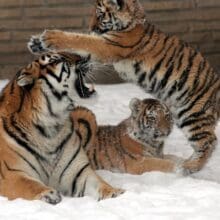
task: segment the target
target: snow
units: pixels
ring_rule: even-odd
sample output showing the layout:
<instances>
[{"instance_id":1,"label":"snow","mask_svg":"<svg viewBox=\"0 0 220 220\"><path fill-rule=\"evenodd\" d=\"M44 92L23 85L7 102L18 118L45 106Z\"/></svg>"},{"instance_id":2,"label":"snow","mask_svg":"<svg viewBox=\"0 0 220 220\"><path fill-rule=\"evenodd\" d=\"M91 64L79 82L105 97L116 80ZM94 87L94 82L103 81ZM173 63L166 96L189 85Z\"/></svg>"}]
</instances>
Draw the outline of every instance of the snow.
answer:
<instances>
[{"instance_id":1,"label":"snow","mask_svg":"<svg viewBox=\"0 0 220 220\"><path fill-rule=\"evenodd\" d=\"M203 170L191 176L185 177L178 174L167 174L159 172L149 172L139 176L133 175L112 173L108 171L97 171L103 178L114 186L126 189L125 193L119 197L98 202L89 197L79 198L69 198L65 197L62 202L55 206L50 205L39 201L27 201L20 199L8 202L7 198L0 197L0 220L74 220L104 220L144 220L148 219L153 220L186 220L184 219L203 220L207 219L211 220L220 219L220 146L219 143L213 155ZM143 98L150 97L136 86L129 84L120 84L118 85L97 85L96 89L99 95L99 98L97 103L87 105L96 115L99 124L116 124L129 115L130 113L128 106L130 99L134 97ZM176 127L166 142L165 153L172 153L186 158L192 153L191 149L182 133ZM216 133L220 141L220 122L216 129ZM5 85L6 81L0 82L0 89Z\"/></svg>"}]
</instances>

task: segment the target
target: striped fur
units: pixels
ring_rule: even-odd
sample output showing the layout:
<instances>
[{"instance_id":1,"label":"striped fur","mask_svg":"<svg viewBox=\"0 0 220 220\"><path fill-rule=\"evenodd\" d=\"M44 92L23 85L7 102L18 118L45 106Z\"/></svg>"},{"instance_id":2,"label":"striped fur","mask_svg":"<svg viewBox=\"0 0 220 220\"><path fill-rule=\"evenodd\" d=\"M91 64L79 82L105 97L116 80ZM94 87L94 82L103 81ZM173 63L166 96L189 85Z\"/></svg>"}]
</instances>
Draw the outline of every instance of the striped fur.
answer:
<instances>
[{"instance_id":1,"label":"striped fur","mask_svg":"<svg viewBox=\"0 0 220 220\"><path fill-rule=\"evenodd\" d=\"M76 99L81 100L79 96L81 94L74 85L79 78L78 71L82 71L80 63L82 58L76 55L67 56L68 54L47 53L38 59L19 71L12 81L5 87L1 95L0 110L0 195L8 197L10 199L22 198L30 200L39 199L52 204L55 204L61 201L61 193L68 196L78 196L90 195L97 199L113 197L121 193L123 190L115 189L99 178L91 168L87 157L82 146L83 138L76 130L70 114L74 107L74 103ZM84 94L89 91L84 90Z\"/></svg>"},{"instance_id":2,"label":"striped fur","mask_svg":"<svg viewBox=\"0 0 220 220\"><path fill-rule=\"evenodd\" d=\"M130 107L132 111L131 116L120 123L116 126L109 126L105 125L101 126L97 126L95 115L89 110L83 107L79 107L74 110L72 114L72 117L77 129L82 136L86 137L83 145L93 169L103 169L118 172L136 174L141 174L150 171L155 171L172 172L176 171L181 161L177 158L170 158L162 153L165 138L170 134L172 127L172 119L171 114L167 107L156 100L152 99L147 99L142 101L134 98L131 102Z\"/></svg>"},{"instance_id":3,"label":"striped fur","mask_svg":"<svg viewBox=\"0 0 220 220\"><path fill-rule=\"evenodd\" d=\"M40 37L32 38L29 43L29 47L32 52L39 52L49 49L63 50L65 49L91 55L92 59L96 59L102 62L108 62L112 63L119 74L123 79L136 83L145 90L164 102L169 106L173 114L176 125L182 130L194 151L193 155L189 159L185 161L184 166L187 173L196 172L202 168L215 148L216 144L215 126L220 114L220 77L201 54L187 44L181 41L175 36L170 36L162 32L147 22L143 9L138 0L97 0L96 2L94 15L91 24L91 30L94 31L94 35L64 32L55 30L53 31L45 31ZM41 42L41 49L36 43L36 41Z\"/></svg>"}]
</instances>

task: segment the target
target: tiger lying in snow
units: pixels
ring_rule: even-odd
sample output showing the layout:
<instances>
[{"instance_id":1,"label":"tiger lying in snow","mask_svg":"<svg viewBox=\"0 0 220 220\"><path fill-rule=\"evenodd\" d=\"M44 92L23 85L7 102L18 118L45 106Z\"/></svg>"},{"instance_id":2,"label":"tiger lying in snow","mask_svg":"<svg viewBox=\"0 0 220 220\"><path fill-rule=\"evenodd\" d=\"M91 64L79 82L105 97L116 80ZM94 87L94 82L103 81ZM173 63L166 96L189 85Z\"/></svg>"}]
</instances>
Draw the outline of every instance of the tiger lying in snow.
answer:
<instances>
[{"instance_id":1,"label":"tiger lying in snow","mask_svg":"<svg viewBox=\"0 0 220 220\"><path fill-rule=\"evenodd\" d=\"M154 171L173 172L178 168L181 161L174 157L163 155L163 147L165 138L169 135L172 129L173 123L170 111L165 105L154 99L146 99L142 101L137 99L132 99L130 106L132 112L130 117L120 123L116 126L97 126L95 115L89 110L83 107L78 107L72 112L72 117L77 128L76 128L83 137L87 137L83 145L86 152L89 158L92 168L97 169L106 169L106 170L123 172L134 174L141 174L148 171Z\"/></svg>"},{"instance_id":2,"label":"tiger lying in snow","mask_svg":"<svg viewBox=\"0 0 220 220\"><path fill-rule=\"evenodd\" d=\"M84 138L79 135L71 118L70 114L74 107L74 102L77 98L80 102L84 98L90 98L95 91L86 87L83 81L83 74L89 69L84 59L76 55L64 53L47 53L18 72L14 79L6 86L1 95L0 102L0 195L8 197L10 199L22 198L30 200L39 199L55 205L62 200L59 192L68 196L78 196L90 195L97 199L102 199L110 197L114 197L123 192L123 190L114 188L109 185L103 180L92 170L85 152L82 147L82 142L86 148Z\"/></svg>"}]
</instances>

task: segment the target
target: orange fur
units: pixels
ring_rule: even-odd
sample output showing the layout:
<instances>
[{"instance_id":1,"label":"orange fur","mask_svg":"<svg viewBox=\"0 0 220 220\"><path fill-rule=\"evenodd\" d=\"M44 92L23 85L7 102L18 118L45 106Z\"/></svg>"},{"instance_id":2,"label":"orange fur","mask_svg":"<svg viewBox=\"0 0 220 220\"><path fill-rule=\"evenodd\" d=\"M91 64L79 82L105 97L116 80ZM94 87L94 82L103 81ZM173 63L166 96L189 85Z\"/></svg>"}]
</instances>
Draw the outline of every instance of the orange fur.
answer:
<instances>
[{"instance_id":1,"label":"orange fur","mask_svg":"<svg viewBox=\"0 0 220 220\"><path fill-rule=\"evenodd\" d=\"M220 78L202 54L180 40L175 36L169 36L148 23L143 9L138 0L123 0L119 1L109 0L97 0L95 4L95 10L91 24L91 30L96 33L94 35L65 32L56 30L46 31L41 36L33 37L29 43L29 47L32 52L41 52L49 49L56 50L61 50L76 51L83 54L91 55L92 58L104 62L112 63L116 70L123 79L134 82L156 97L164 102L171 108L176 124L184 133L194 151L193 155L189 159L185 161L184 167L187 173L195 172L201 169L211 155L216 145L216 137L214 129L217 121L220 115ZM35 42L40 42L40 46Z\"/></svg>"},{"instance_id":2,"label":"orange fur","mask_svg":"<svg viewBox=\"0 0 220 220\"><path fill-rule=\"evenodd\" d=\"M38 59L19 71L12 81L8 83L1 94L0 105L0 195L5 196L11 199L21 198L29 200L39 199L48 203L55 204L61 201L61 197L60 193L70 196L80 196L89 195L99 200L103 198L115 197L123 192L123 190L114 188L101 179L91 168L87 157L82 147L81 138L74 127L74 123L70 120L70 116L73 105L73 100L69 97L76 98L77 89L73 87L78 78L76 73L78 66L75 64L81 59L78 55L70 56L66 53L48 53L43 55Z\"/></svg>"},{"instance_id":3,"label":"orange fur","mask_svg":"<svg viewBox=\"0 0 220 220\"><path fill-rule=\"evenodd\" d=\"M162 154L161 149L157 150L156 140L151 140L149 137L149 142L144 144L137 141L128 134L130 129L132 128L132 124L131 117L123 121L119 124L115 126L97 126L95 115L89 110L83 107L77 107L72 113L72 118L77 129L83 138L83 144L87 143L84 148L88 156L93 169L103 169L125 173L140 174L151 171L174 172L180 164L180 158L170 158L167 156ZM163 124L158 130L161 129L168 131L168 135L170 132L170 128L172 125L170 121ZM157 121L162 115L161 111L157 117ZM137 120L144 122L144 116ZM142 109L139 111L144 111L144 103ZM91 140L88 143L87 139ZM149 143L156 143L151 145Z\"/></svg>"}]
</instances>

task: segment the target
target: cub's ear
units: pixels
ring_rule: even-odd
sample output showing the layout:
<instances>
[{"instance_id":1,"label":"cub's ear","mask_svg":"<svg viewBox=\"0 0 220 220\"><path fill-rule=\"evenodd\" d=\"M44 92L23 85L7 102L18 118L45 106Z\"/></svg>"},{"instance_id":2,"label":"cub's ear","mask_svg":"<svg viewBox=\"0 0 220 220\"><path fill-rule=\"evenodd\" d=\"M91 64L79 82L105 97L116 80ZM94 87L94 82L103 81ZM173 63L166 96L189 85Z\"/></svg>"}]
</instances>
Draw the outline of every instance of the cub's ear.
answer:
<instances>
[{"instance_id":1,"label":"cub's ear","mask_svg":"<svg viewBox=\"0 0 220 220\"><path fill-rule=\"evenodd\" d=\"M34 82L34 78L32 74L28 72L24 72L20 71L17 73L17 77L16 78L18 86L23 87L30 85L32 85Z\"/></svg>"},{"instance_id":2,"label":"cub's ear","mask_svg":"<svg viewBox=\"0 0 220 220\"><path fill-rule=\"evenodd\" d=\"M109 0L108 3L113 6L115 6L117 10L121 10L123 8L124 4L124 0Z\"/></svg>"},{"instance_id":3,"label":"cub's ear","mask_svg":"<svg viewBox=\"0 0 220 220\"><path fill-rule=\"evenodd\" d=\"M134 98L130 101L129 106L131 110L133 115L135 115L140 111L142 102L138 98Z\"/></svg>"}]
</instances>

